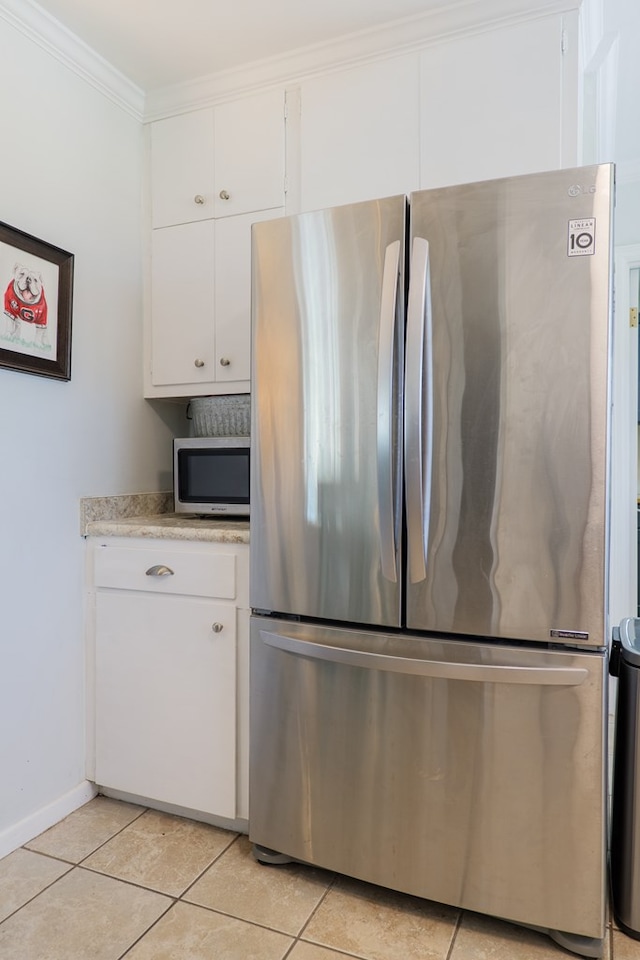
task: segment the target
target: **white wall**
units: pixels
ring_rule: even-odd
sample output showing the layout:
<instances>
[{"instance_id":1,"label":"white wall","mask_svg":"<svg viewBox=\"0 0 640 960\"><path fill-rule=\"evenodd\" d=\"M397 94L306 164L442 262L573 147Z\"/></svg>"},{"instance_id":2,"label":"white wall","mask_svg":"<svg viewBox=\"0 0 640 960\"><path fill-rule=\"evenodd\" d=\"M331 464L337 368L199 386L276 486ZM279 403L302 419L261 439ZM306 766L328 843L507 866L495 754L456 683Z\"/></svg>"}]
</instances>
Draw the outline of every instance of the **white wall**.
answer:
<instances>
[{"instance_id":1,"label":"white wall","mask_svg":"<svg viewBox=\"0 0 640 960\"><path fill-rule=\"evenodd\" d=\"M616 245L627 245L640 242L640 124L637 120L640 98L640 4L635 0L604 0L604 34L616 38L617 52L617 83L614 132L614 158L617 164L617 176Z\"/></svg>"},{"instance_id":2,"label":"white wall","mask_svg":"<svg viewBox=\"0 0 640 960\"><path fill-rule=\"evenodd\" d=\"M75 253L72 379L67 383L0 369L0 852L12 836L26 840L21 823L77 788L84 781L83 541L79 533L79 498L166 489L170 468L171 409L154 407L142 400L142 275L141 230L142 125L40 47L0 19L0 125L2 140L0 167L0 220Z\"/></svg>"}]
</instances>

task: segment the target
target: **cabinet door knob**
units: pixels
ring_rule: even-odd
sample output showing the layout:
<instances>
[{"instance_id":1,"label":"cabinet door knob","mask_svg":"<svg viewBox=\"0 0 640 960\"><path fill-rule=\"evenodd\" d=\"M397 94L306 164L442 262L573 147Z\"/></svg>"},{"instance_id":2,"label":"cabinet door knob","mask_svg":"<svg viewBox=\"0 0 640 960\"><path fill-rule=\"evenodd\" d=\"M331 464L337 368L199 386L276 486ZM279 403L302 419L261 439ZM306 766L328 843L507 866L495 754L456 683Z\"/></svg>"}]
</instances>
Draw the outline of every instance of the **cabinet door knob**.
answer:
<instances>
[{"instance_id":1,"label":"cabinet door knob","mask_svg":"<svg viewBox=\"0 0 640 960\"><path fill-rule=\"evenodd\" d=\"M223 629L223 624L219 622L214 622L212 625L212 631L215 633L220 633Z\"/></svg>"},{"instance_id":2,"label":"cabinet door knob","mask_svg":"<svg viewBox=\"0 0 640 960\"><path fill-rule=\"evenodd\" d=\"M194 202L199 205L203 205L205 202L205 197L202 195L198 194L194 196Z\"/></svg>"},{"instance_id":3,"label":"cabinet door knob","mask_svg":"<svg viewBox=\"0 0 640 960\"><path fill-rule=\"evenodd\" d=\"M205 364L205 363L202 359L196 358L194 361L194 366L197 368L202 368Z\"/></svg>"},{"instance_id":4,"label":"cabinet door knob","mask_svg":"<svg viewBox=\"0 0 640 960\"><path fill-rule=\"evenodd\" d=\"M229 200L230 198L230 194L225 190L221 190L219 194L220 199L225 200Z\"/></svg>"},{"instance_id":5,"label":"cabinet door knob","mask_svg":"<svg viewBox=\"0 0 640 960\"><path fill-rule=\"evenodd\" d=\"M146 570L146 576L162 577L174 575L174 571L166 565L158 564L153 566Z\"/></svg>"},{"instance_id":6,"label":"cabinet door knob","mask_svg":"<svg viewBox=\"0 0 640 960\"><path fill-rule=\"evenodd\" d=\"M224 367L229 366L231 362L228 358L224 357L223 356L220 360L220 365Z\"/></svg>"}]
</instances>

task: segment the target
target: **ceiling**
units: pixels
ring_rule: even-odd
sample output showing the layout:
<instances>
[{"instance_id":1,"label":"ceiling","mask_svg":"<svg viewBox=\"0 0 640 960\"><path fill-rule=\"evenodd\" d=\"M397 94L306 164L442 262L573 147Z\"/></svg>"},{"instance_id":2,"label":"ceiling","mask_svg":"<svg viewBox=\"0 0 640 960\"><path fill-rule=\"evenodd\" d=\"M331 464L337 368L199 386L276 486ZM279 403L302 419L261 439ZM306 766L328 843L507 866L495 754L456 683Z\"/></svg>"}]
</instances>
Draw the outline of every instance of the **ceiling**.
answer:
<instances>
[{"instance_id":1,"label":"ceiling","mask_svg":"<svg viewBox=\"0 0 640 960\"><path fill-rule=\"evenodd\" d=\"M193 0L39 0L38 5L105 59L145 92L227 70L243 64L275 57L289 51L329 41L343 35L378 27L386 22L424 14L433 8L465 6L468 0L371 0Z\"/></svg>"}]
</instances>

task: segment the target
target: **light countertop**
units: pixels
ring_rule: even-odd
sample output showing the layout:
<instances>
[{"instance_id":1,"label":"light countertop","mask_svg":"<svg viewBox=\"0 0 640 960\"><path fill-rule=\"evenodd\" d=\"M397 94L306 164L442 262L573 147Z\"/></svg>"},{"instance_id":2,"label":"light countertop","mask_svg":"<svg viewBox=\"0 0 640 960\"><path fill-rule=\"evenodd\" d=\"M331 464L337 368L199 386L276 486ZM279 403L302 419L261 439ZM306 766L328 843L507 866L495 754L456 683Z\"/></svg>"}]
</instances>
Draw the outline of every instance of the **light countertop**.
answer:
<instances>
[{"instance_id":1,"label":"light countertop","mask_svg":"<svg viewBox=\"0 0 640 960\"><path fill-rule=\"evenodd\" d=\"M249 543L249 519L203 517L192 514L177 514L173 512L173 497L170 491L157 493L143 493L83 498L80 502L80 527L82 536L99 537L121 537L228 543Z\"/></svg>"},{"instance_id":2,"label":"light countertop","mask_svg":"<svg viewBox=\"0 0 640 960\"><path fill-rule=\"evenodd\" d=\"M179 515L171 513L111 519L93 520L86 524L85 535L100 537L106 536L185 540L208 542L235 543L249 543L249 521L214 518L204 518L193 515Z\"/></svg>"}]
</instances>

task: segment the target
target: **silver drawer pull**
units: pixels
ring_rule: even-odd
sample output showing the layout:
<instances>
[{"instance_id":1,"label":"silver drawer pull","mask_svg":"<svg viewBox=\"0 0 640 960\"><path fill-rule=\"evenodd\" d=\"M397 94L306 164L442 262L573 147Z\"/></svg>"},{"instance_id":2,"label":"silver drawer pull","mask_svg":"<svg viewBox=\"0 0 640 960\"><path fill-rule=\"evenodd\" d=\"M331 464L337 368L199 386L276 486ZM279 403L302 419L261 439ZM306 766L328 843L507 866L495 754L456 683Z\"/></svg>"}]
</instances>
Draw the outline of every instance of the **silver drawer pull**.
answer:
<instances>
[{"instance_id":1,"label":"silver drawer pull","mask_svg":"<svg viewBox=\"0 0 640 960\"><path fill-rule=\"evenodd\" d=\"M199 205L203 205L205 203L205 199L204 196L198 194L194 196L194 202Z\"/></svg>"},{"instance_id":2,"label":"silver drawer pull","mask_svg":"<svg viewBox=\"0 0 640 960\"><path fill-rule=\"evenodd\" d=\"M223 629L223 624L219 622L214 622L212 625L212 630L214 633L218 633L222 631Z\"/></svg>"},{"instance_id":3,"label":"silver drawer pull","mask_svg":"<svg viewBox=\"0 0 640 960\"><path fill-rule=\"evenodd\" d=\"M149 568L146 572L146 576L163 577L174 575L174 571L166 565L162 564L158 564Z\"/></svg>"}]
</instances>

